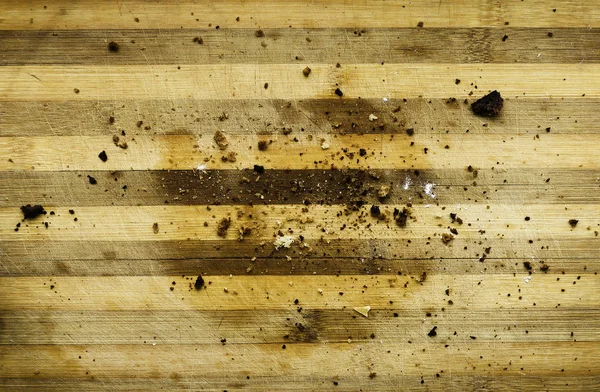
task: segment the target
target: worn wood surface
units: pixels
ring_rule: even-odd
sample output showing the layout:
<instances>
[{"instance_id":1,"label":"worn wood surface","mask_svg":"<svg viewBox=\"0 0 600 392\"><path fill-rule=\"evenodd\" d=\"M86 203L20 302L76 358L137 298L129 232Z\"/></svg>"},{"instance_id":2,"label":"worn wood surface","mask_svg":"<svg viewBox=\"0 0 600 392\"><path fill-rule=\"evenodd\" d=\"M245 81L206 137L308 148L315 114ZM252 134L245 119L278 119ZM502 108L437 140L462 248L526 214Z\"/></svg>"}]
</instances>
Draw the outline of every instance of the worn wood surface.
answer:
<instances>
[{"instance_id":1,"label":"worn wood surface","mask_svg":"<svg viewBox=\"0 0 600 392\"><path fill-rule=\"evenodd\" d=\"M596 1L340 1L68 1L49 2L4 1L0 5L0 388L7 390L345 390L600 390L600 96L600 3ZM474 116L469 104L494 89L505 97L503 112L493 119ZM24 221L20 206L41 203L49 214ZM290 249L275 249L274 240L283 233L296 239ZM411 209L405 228L395 224L393 210ZM218 129L225 133L229 145L220 150L213 137ZM231 227L220 237L216 228L224 217L231 217ZM368 319L354 311L353 307L371 306ZM383 220L370 215L370 206L379 204ZM207 286L197 291L192 284L202 274ZM391 187L385 200L377 197L382 185ZM108 51L110 41L119 43L119 52ZM452 231L453 239L445 245L441 236ZM109 156L105 163L97 157L102 150Z\"/></svg>"}]
</instances>

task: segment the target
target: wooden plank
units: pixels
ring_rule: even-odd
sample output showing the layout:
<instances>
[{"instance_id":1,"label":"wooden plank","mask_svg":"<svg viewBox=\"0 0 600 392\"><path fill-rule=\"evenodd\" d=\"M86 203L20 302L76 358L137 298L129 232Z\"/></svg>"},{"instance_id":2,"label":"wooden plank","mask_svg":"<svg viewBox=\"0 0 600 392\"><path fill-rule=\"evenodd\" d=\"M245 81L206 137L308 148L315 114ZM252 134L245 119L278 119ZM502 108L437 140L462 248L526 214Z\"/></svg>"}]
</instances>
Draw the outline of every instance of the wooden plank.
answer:
<instances>
[{"instance_id":1,"label":"wooden plank","mask_svg":"<svg viewBox=\"0 0 600 392\"><path fill-rule=\"evenodd\" d=\"M271 2L268 7L261 1L226 0L216 3L205 1L165 1L149 3L139 0L130 1L108 5L104 2L95 0L74 4L66 0L60 0L47 5L11 1L5 4L0 10L4 17L0 26L3 30L92 29L154 29L211 27L230 28L276 28L396 27L416 27L421 20L428 27L467 27L494 26L500 28L507 22L516 27L599 27L597 1L582 2L571 0L555 5L539 0L524 2L517 0L503 1L501 6L494 2L473 3L462 0L453 0L433 5L425 0L416 0L411 2L391 1L376 1L367 3L338 0L333 1Z\"/></svg>"},{"instance_id":2,"label":"wooden plank","mask_svg":"<svg viewBox=\"0 0 600 392\"><path fill-rule=\"evenodd\" d=\"M500 344L472 342L444 347L444 339L440 338L434 342L424 345L411 345L407 342L386 344L334 343L323 345L305 343L289 344L284 351L280 344L244 345L165 345L160 343L143 345L121 345L17 346L11 350L0 346L0 366L7 370L0 377L7 378L35 379L41 377L61 378L71 380L93 379L97 384L109 379L138 378L198 377L232 383L238 380L237 388L243 387L254 374L270 377L279 382L294 382L294 376L298 376L303 384L310 383L313 376L318 382L323 379L349 381L360 377L367 386L370 373L376 373L375 379L395 381L394 386L404 376L420 377L424 375L450 377L454 375L472 375L474 370L492 375L499 373L502 377L518 377L522 374L541 377L581 376L585 378L597 370L598 364L594 351L598 345L587 342L568 342L558 343L532 342L526 350L521 342ZM538 369L542 357L545 365Z\"/></svg>"},{"instance_id":3,"label":"wooden plank","mask_svg":"<svg viewBox=\"0 0 600 392\"><path fill-rule=\"evenodd\" d=\"M436 258L425 258L430 252L409 248L405 255L376 254L382 242L366 241L354 242L355 247L342 249L335 243L332 250L317 244L310 253L305 253L300 257L293 253L267 254L233 246L209 254L205 244L194 244L195 254L190 254L191 250L172 247L168 252L165 243L142 246L140 242L126 244L125 251L113 251L104 249L120 249L121 243L91 242L56 243L48 250L48 246L37 246L34 250L15 242L4 249L0 277L51 276L148 276L181 275L190 276L201 272L208 275L268 275L289 276L314 274L325 275L399 275L422 276L424 272L445 275L462 275L470 273L482 275L540 273L545 266L549 267L548 273L587 274L598 273L598 259L580 256L597 254L597 242L586 242L587 248L561 249L543 252L533 248L526 252L522 248L515 252L514 248L498 242L486 242L494 251L483 261L479 261L484 251L477 248L470 252L458 250L435 251ZM368 255L355 249L359 246L374 246ZM14 256L17 251L26 252L27 256ZM522 258L514 257L516 253L529 256ZM79 249L78 254L68 249ZM559 258L567 253L570 258ZM169 256L180 258L169 260ZM286 254L293 259L288 260Z\"/></svg>"},{"instance_id":4,"label":"wooden plank","mask_svg":"<svg viewBox=\"0 0 600 392\"><path fill-rule=\"evenodd\" d=\"M287 344L299 342L316 343L345 343L349 338L356 343L378 342L386 345L410 340L417 345L428 345L432 339L427 336L432 324L440 324L440 337L446 331L462 331L451 339L453 345L469 345L472 335L477 337L477 342L529 343L534 342L582 342L597 343L596 322L598 310L559 309L535 311L520 309L508 309L473 311L445 304L440 300L443 310L439 307L419 312L400 308L370 311L368 320L354 312L321 308L306 308L301 301L297 309L260 311L247 310L229 311L157 311L149 310L127 311L85 311L83 318L80 311L63 310L59 311L1 311L0 316L4 326L0 340L0 345L108 345L156 343L171 345L215 344L226 338L226 344L257 344L272 343ZM580 323L573 323L572 319L580 319Z\"/></svg>"},{"instance_id":5,"label":"wooden plank","mask_svg":"<svg viewBox=\"0 0 600 392\"><path fill-rule=\"evenodd\" d=\"M140 136L125 140L128 144L127 150L117 147L110 136L84 137L72 136L50 137L0 137L0 155L9 158L0 162L0 171L39 170L48 171L81 170L193 170L251 169L257 164L266 169L400 169L464 169L469 165L481 169L543 168L552 169L599 169L600 163L593 155L585 154L585 145L600 145L600 134L569 135L547 134L536 137L531 135L441 135L436 136L380 135L340 135L298 138L283 135L263 136L256 135L240 136L227 134L228 150L221 150L216 144L212 130L196 136L191 135ZM235 163L221 159L231 151L236 153ZM267 151L260 151L258 147L259 140L268 143ZM97 155L104 150L109 159L104 163ZM360 156L360 148L365 150L364 156Z\"/></svg>"},{"instance_id":6,"label":"wooden plank","mask_svg":"<svg viewBox=\"0 0 600 392\"><path fill-rule=\"evenodd\" d=\"M35 203L56 207L118 206L161 205L209 205L226 203L230 205L269 204L340 204L355 205L359 202L366 204L398 204L409 201L413 204L432 204L431 198L426 195L424 187L429 183L434 184L435 204L449 205L460 199L470 203L501 204L600 204L599 184L600 170L573 170L515 169L498 171L489 169L477 169L471 172L466 169L418 170L369 170L265 170L258 182L244 180L255 177L252 170L208 170L201 176L191 170L125 171L112 172L100 171L0 171L0 194L5 196L0 201L0 207L15 207ZM383 184L391 187L390 195L382 202L376 193ZM87 175L93 176L102 186L89 186Z\"/></svg>"},{"instance_id":7,"label":"wooden plank","mask_svg":"<svg viewBox=\"0 0 600 392\"><path fill-rule=\"evenodd\" d=\"M600 59L600 30L586 28L506 28L425 28L421 29L355 28L262 29L265 37L257 38L254 29L222 28L218 30L203 28L190 29L130 30L46 30L0 31L0 66L57 64L74 65L147 65L151 58L153 64L215 64L340 63L344 65L362 63L543 63L563 64L568 63L598 63ZM109 52L106 45L110 42L118 42L118 53ZM192 39L202 37L202 46ZM510 38L503 41L504 34Z\"/></svg>"},{"instance_id":8,"label":"wooden plank","mask_svg":"<svg viewBox=\"0 0 600 392\"><path fill-rule=\"evenodd\" d=\"M597 109L600 100L587 97L571 98L524 98L513 99L505 95L504 110L497 118L489 119L474 116L469 105L448 100L459 91L474 91L478 98L480 93L464 81L444 99L413 98L405 100L390 96L386 103L382 99L302 100L285 99L229 100L178 99L168 100L146 99L97 101L93 100L45 101L0 101L0 136L95 136L120 134L122 129L131 137L171 134L199 134L225 128L234 135L278 135L291 130L290 137L302 138L309 134L321 136L325 134L405 134L407 128L412 128L416 135L437 136L448 133L464 135L468 129L470 133L500 135L532 135L549 133L568 134L600 134L600 114ZM369 114L377 116L379 121L369 121ZM115 120L114 125L109 122L111 115ZM472 95L468 103L475 101Z\"/></svg>"},{"instance_id":9,"label":"wooden plank","mask_svg":"<svg viewBox=\"0 0 600 392\"><path fill-rule=\"evenodd\" d=\"M600 83L597 77L600 67L596 64L565 64L560 67L548 64L353 64L337 68L334 64L309 64L312 70L309 80L301 73L307 64L234 64L186 65L180 67L165 65L109 66L20 66L0 68L0 89L3 101L30 101L99 100L132 99L143 96L159 99L174 99L184 97L207 100L222 99L308 99L321 98L340 99L334 92L339 87L346 98L420 97L445 98L452 96L461 99L468 98L468 91L457 91L456 77L468 83L476 83L481 91L499 89L508 97L525 96L537 98L550 96L574 98L583 96L599 99ZM536 74L535 78L522 77L529 74ZM519 80L515 84L509 80Z\"/></svg>"},{"instance_id":10,"label":"wooden plank","mask_svg":"<svg viewBox=\"0 0 600 392\"><path fill-rule=\"evenodd\" d=\"M356 315L352 308L358 306L371 306L373 311L400 309L413 311L448 306L445 290L450 288L455 307L465 310L478 311L501 309L528 309L532 311L549 311L558 307L583 310L597 308L600 303L597 293L600 288L600 280L597 275L537 274L529 281L527 272L521 274L469 275L428 275L424 281L421 277L397 276L340 276L308 275L289 277L267 276L205 276L206 289L198 291L192 288L197 276L122 277L0 277L0 310L39 310L122 311L146 309L179 311L198 310L220 310L224 311L250 309L256 311L279 309L296 310L295 299L299 299L307 309L324 307L346 311Z\"/></svg>"},{"instance_id":11,"label":"wooden plank","mask_svg":"<svg viewBox=\"0 0 600 392\"><path fill-rule=\"evenodd\" d=\"M465 224L453 223L445 206L417 205L411 207L405 227L396 224L392 215L395 208L402 209L403 205L381 205L381 214L388 216L387 220L371 217L367 206L363 206L354 213L345 206L296 205L248 206L112 206L99 209L92 207L78 207L74 215L62 210L58 214L23 222L16 232L13 225L0 228L0 241L53 241L57 242L78 240L113 241L156 241L197 239L206 241L239 240L241 227L249 227L252 231L242 238L257 241L272 241L279 235L303 236L308 241L324 241L338 239L376 238L381 239L405 239L417 237L439 239L443 233L449 233L449 228L456 228L460 239L481 239L480 229L505 239L546 238L559 237L565 239L589 238L600 240L591 228L597 229L600 218L600 210L597 205L550 205L534 204L523 207L521 214L515 206L498 204L493 206L463 203L459 206L449 206L448 211L456 211ZM0 222L20 222L24 215L18 208L0 208ZM221 220L229 218L231 229L219 234L217 229ZM154 233L153 226L158 221L159 231ZM577 220L575 228L568 222L573 219ZM49 222L48 228L41 222ZM526 220L526 215L533 219Z\"/></svg>"}]
</instances>

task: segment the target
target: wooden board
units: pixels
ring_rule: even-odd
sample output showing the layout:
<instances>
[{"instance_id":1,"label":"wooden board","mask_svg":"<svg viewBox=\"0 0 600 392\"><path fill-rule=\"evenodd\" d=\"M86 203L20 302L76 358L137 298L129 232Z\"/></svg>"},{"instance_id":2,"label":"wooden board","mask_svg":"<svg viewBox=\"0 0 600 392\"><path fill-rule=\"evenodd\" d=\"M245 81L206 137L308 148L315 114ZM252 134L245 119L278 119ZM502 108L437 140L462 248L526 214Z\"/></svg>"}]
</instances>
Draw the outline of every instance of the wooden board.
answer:
<instances>
[{"instance_id":1,"label":"wooden board","mask_svg":"<svg viewBox=\"0 0 600 392\"><path fill-rule=\"evenodd\" d=\"M583 390L600 390L600 59L600 1L368 1L170 1L72 2L60 0L49 3L7 1L0 4L0 387L4 390L348 390ZM495 89L505 98L502 114L493 118L474 116L469 104ZM20 206L42 204L48 214L24 221ZM275 248L275 240L284 235L294 238L290 248ZM393 211L407 209L406 225L396 223ZM216 144L215 131L226 134L226 149ZM218 228L224 218L232 219L230 228L219 235ZM200 274L206 285L198 291L193 286ZM369 306L368 318L353 309ZM371 206L379 206L380 218L371 215ZM389 196L379 198L382 187L389 187ZM109 42L119 43L118 51L109 51Z\"/></svg>"}]
</instances>

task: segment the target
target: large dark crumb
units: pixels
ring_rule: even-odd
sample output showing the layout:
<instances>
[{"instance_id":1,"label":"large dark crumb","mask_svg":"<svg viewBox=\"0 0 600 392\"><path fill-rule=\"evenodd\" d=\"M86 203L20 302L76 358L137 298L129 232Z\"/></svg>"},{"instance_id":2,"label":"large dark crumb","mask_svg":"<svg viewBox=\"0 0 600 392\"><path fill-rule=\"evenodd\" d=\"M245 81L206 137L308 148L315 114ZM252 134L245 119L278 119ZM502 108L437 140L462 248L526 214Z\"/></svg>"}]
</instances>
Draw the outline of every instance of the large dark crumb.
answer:
<instances>
[{"instance_id":1,"label":"large dark crumb","mask_svg":"<svg viewBox=\"0 0 600 392\"><path fill-rule=\"evenodd\" d=\"M204 278L203 280L202 276L198 276L194 284L194 286L196 290L200 290L204 285Z\"/></svg>"},{"instance_id":2,"label":"large dark crumb","mask_svg":"<svg viewBox=\"0 0 600 392\"><path fill-rule=\"evenodd\" d=\"M302 72L305 77L308 77L309 76L311 72L311 68L309 68L308 66L304 68Z\"/></svg>"},{"instance_id":3,"label":"large dark crumb","mask_svg":"<svg viewBox=\"0 0 600 392\"><path fill-rule=\"evenodd\" d=\"M568 222L571 227L574 228L576 227L579 221L575 219L570 219Z\"/></svg>"},{"instance_id":4,"label":"large dark crumb","mask_svg":"<svg viewBox=\"0 0 600 392\"><path fill-rule=\"evenodd\" d=\"M478 100L471 105L473 111L476 115L485 116L494 116L498 114L501 110L503 106L503 99L498 91L495 90L483 97Z\"/></svg>"},{"instance_id":5,"label":"large dark crumb","mask_svg":"<svg viewBox=\"0 0 600 392\"><path fill-rule=\"evenodd\" d=\"M532 270L531 262L527 261L525 261L524 263L523 261L524 268L527 270Z\"/></svg>"},{"instance_id":6,"label":"large dark crumb","mask_svg":"<svg viewBox=\"0 0 600 392\"><path fill-rule=\"evenodd\" d=\"M258 142L258 148L260 151L264 151L267 150L268 146L269 143L267 141L263 140L262 140Z\"/></svg>"},{"instance_id":7,"label":"large dark crumb","mask_svg":"<svg viewBox=\"0 0 600 392\"><path fill-rule=\"evenodd\" d=\"M111 41L108 45L108 50L111 52L118 52L119 50L119 44L113 41Z\"/></svg>"},{"instance_id":8,"label":"large dark crumb","mask_svg":"<svg viewBox=\"0 0 600 392\"><path fill-rule=\"evenodd\" d=\"M433 337L437 336L437 326L435 326L429 331L428 335L429 337Z\"/></svg>"},{"instance_id":9,"label":"large dark crumb","mask_svg":"<svg viewBox=\"0 0 600 392\"><path fill-rule=\"evenodd\" d=\"M265 35L263 31L259 29L255 31L255 37L260 38L264 37Z\"/></svg>"},{"instance_id":10,"label":"large dark crumb","mask_svg":"<svg viewBox=\"0 0 600 392\"><path fill-rule=\"evenodd\" d=\"M228 146L229 144L226 136L223 132L219 131L216 131L214 135L214 140L218 146L221 150L225 150Z\"/></svg>"},{"instance_id":11,"label":"large dark crumb","mask_svg":"<svg viewBox=\"0 0 600 392\"><path fill-rule=\"evenodd\" d=\"M46 211L44 210L43 206L39 205L35 205L33 206L29 204L27 205L21 206L21 209L23 213L24 217L24 219L33 219L40 215L45 215Z\"/></svg>"},{"instance_id":12,"label":"large dark crumb","mask_svg":"<svg viewBox=\"0 0 600 392\"><path fill-rule=\"evenodd\" d=\"M98 157L104 162L106 162L108 158L107 159L107 155L105 151L101 151L103 152L99 153Z\"/></svg>"},{"instance_id":13,"label":"large dark crumb","mask_svg":"<svg viewBox=\"0 0 600 392\"><path fill-rule=\"evenodd\" d=\"M340 97L344 96L343 95L343 93L339 88L335 88L337 89L333 92Z\"/></svg>"},{"instance_id":14,"label":"large dark crumb","mask_svg":"<svg viewBox=\"0 0 600 392\"><path fill-rule=\"evenodd\" d=\"M370 211L371 215L375 217L379 217L381 213L380 207L376 205L372 205L370 209Z\"/></svg>"},{"instance_id":15,"label":"large dark crumb","mask_svg":"<svg viewBox=\"0 0 600 392\"><path fill-rule=\"evenodd\" d=\"M393 216L398 226L403 228L406 227L407 222L410 212L405 206L401 211L396 208L394 209Z\"/></svg>"},{"instance_id":16,"label":"large dark crumb","mask_svg":"<svg viewBox=\"0 0 600 392\"><path fill-rule=\"evenodd\" d=\"M97 184L97 180L93 177L89 175L88 174L89 183L93 185Z\"/></svg>"},{"instance_id":17,"label":"large dark crumb","mask_svg":"<svg viewBox=\"0 0 600 392\"><path fill-rule=\"evenodd\" d=\"M452 234L448 233L443 233L442 236L442 242L445 244L447 244L451 242L454 238L454 236Z\"/></svg>"},{"instance_id":18,"label":"large dark crumb","mask_svg":"<svg viewBox=\"0 0 600 392\"><path fill-rule=\"evenodd\" d=\"M265 171L264 166L258 165L254 165L253 170L258 174L263 174Z\"/></svg>"},{"instance_id":19,"label":"large dark crumb","mask_svg":"<svg viewBox=\"0 0 600 392\"><path fill-rule=\"evenodd\" d=\"M223 218L219 223L217 229L217 234L222 237L226 237L227 231L231 224L231 218Z\"/></svg>"},{"instance_id":20,"label":"large dark crumb","mask_svg":"<svg viewBox=\"0 0 600 392\"><path fill-rule=\"evenodd\" d=\"M545 264L541 266L540 269L542 272L547 273L550 267L546 264Z\"/></svg>"}]
</instances>

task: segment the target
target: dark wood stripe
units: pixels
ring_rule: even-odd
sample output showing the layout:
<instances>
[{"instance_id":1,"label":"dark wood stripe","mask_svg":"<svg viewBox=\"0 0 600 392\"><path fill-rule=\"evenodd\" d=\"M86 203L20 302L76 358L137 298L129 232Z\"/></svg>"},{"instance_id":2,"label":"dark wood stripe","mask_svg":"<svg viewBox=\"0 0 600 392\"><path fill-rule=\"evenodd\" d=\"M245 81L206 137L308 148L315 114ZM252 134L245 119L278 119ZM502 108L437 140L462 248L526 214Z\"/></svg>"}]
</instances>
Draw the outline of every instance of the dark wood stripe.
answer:
<instances>
[{"instance_id":1,"label":"dark wood stripe","mask_svg":"<svg viewBox=\"0 0 600 392\"><path fill-rule=\"evenodd\" d=\"M552 309L552 324L546 323L550 311L533 312L529 309L500 309L493 311L479 311L466 308L455 295L445 295L443 287L433 296L429 309L423 309L421 303L412 307L390 305L385 309L372 309L367 320L351 310L308 308L303 305L302 291L317 289L311 287L290 293L290 297L279 300L289 302L289 310L273 309L263 312L251 310L203 311L168 311L154 310L124 311L88 311L81 318L81 311L0 311L3 326L0 344L28 344L32 345L59 344L67 345L140 344L152 340L152 336L140 335L140 331L150 331L161 338L159 343L177 345L219 343L224 337L227 344L259 344L270 343L291 344L296 342L313 343L342 343L351 338L354 343L372 342L371 334L384 343L397 342L403 331L413 331L402 338L417 344L428 344L426 333L422 332L423 320L429 312L432 321L442 316L449 331L460 330L461 334L452 338L452 344L467 344L470 334L477 335L479 341L527 342L536 341L552 342L595 341L596 320L600 313L599 309ZM171 296L187 295L188 287L176 287ZM476 328L468 319L479 320ZM573 325L573 317L582 321ZM75 329L73 320L79 320ZM294 299L300 299L296 306ZM164 290L169 291L169 284Z\"/></svg>"},{"instance_id":2,"label":"dark wood stripe","mask_svg":"<svg viewBox=\"0 0 600 392\"><path fill-rule=\"evenodd\" d=\"M349 250L342 256L319 257L315 255L304 257L293 256L291 261L282 256L285 252L278 253L265 257L259 257L252 261L243 254L226 258L209 257L178 259L155 259L160 256L138 253L138 257L150 257L146 259L136 259L114 258L115 254L105 251L102 259L65 259L56 254L61 245L56 245L51 251L45 247L39 251L49 250L48 257L32 254L27 259L16 261L11 257L7 257L0 272L0 277L87 276L196 276L201 273L211 276L222 275L310 275L316 273L320 275L399 275L408 282L412 282L414 278L420 278L424 272L447 275L456 274L487 274L491 275L516 273L525 276L529 273L524 263L529 262L534 274L542 273L540 269L546 264L551 267L546 273L557 274L567 273L574 274L589 274L598 273L597 258L548 258L542 259L489 257L482 262L477 258L450 258L442 256L434 259L391 259L369 256L361 257L359 250L356 257L348 256ZM89 250L94 246L104 248L103 244L96 243L91 245L81 244L83 248ZM139 250L142 246L134 243L132 247ZM500 252L508 253L508 249L497 248ZM363 246L365 241L358 241L357 246ZM82 253L69 252L75 257ZM593 250L588 250L588 254L593 254ZM417 256L413 250L410 255ZM483 249L478 254L483 255Z\"/></svg>"},{"instance_id":3,"label":"dark wood stripe","mask_svg":"<svg viewBox=\"0 0 600 392\"><path fill-rule=\"evenodd\" d=\"M357 27L345 29L263 29L264 37L257 38L253 29L87 30L17 31L0 31L0 66L42 65L53 64L83 65L164 64L182 65L190 64L285 63L307 64L316 63L340 63L344 66L354 63L529 63L600 63L600 29L576 28L429 28L425 29L409 28L394 29ZM119 52L108 52L107 43L113 41L119 44ZM201 45L193 40L197 36L203 40ZM503 41L505 34L510 38Z\"/></svg>"},{"instance_id":4,"label":"dark wood stripe","mask_svg":"<svg viewBox=\"0 0 600 392\"><path fill-rule=\"evenodd\" d=\"M477 272L504 272L506 267L512 272L525 271L522 262L529 260L537 271L541 266L540 261L558 259L558 263L550 264L550 272L561 273L566 267L574 273L595 272L598 266L594 259L598 257L598 238L591 232L585 237L565 238L552 236L540 238L498 238L495 233L483 233L480 240L455 238L449 246L443 246L439 238L413 238L409 240L358 239L352 240L332 240L328 243L315 240L307 240L311 250L296 247L275 251L272 243L254 240L230 241L187 240L183 241L53 241L5 241L1 246L3 265L1 270L3 274L48 275L47 270L64 275L136 275L197 274L199 270L208 274L216 275L234 273L245 273L252 264L251 258L258 257L252 273L280 275L295 274L373 274L377 273L396 274L403 271L418 274L430 266L432 270L438 271L440 260L460 258L471 259L463 266L448 264L446 268L450 271ZM478 261L486 248L491 248L487 260L482 263ZM428 262L407 262L415 260L432 260ZM292 258L291 262L285 258L286 254ZM155 260L151 264L144 260ZM566 256L570 262L563 262Z\"/></svg>"},{"instance_id":5,"label":"dark wood stripe","mask_svg":"<svg viewBox=\"0 0 600 392\"><path fill-rule=\"evenodd\" d=\"M135 171L109 172L105 171L21 172L0 172L0 207L19 207L26 204L41 203L50 209L57 205L57 213L79 206L196 205L224 204L228 205L299 204L398 204L410 202L414 204L452 204L459 200L465 203L493 203L600 204L600 170L546 170L541 169L500 171L492 170L477 170L470 172L466 169L410 170L266 170L257 182L253 170L210 170L201 175L192 171ZM383 185L391 186L390 196L383 201L378 199L377 190ZM435 200L424 193L424 186L429 183L435 184ZM99 184L90 185L87 175L93 176Z\"/></svg>"},{"instance_id":6,"label":"dark wood stripe","mask_svg":"<svg viewBox=\"0 0 600 392\"><path fill-rule=\"evenodd\" d=\"M410 99L404 102L402 96L390 97L386 103L381 99L247 100L197 100L191 99L171 100L124 100L110 101L16 102L8 101L0 102L0 136L62 136L113 135L125 130L130 137L142 134L213 134L215 129L223 129L232 134L267 134L279 135L290 130L289 137L305 137L309 133L317 136L325 132L330 133L362 134L405 133L406 129L413 128L416 135L438 135L442 133L487 133L513 135L518 134L545 134L548 127L551 133L569 133L576 134L600 132L600 100L588 98L574 99L537 99L506 97L503 113L494 120L473 116L469 105L444 99ZM485 93L468 84L475 81L463 81L457 87L457 93L473 91L473 101ZM377 115L378 121L369 121L369 114ZM108 123L111 116L115 118L115 124ZM221 122L224 112L228 118ZM143 120L141 127L136 125Z\"/></svg>"},{"instance_id":7,"label":"dark wood stripe","mask_svg":"<svg viewBox=\"0 0 600 392\"><path fill-rule=\"evenodd\" d=\"M501 367L497 369L493 375L487 376L479 374L473 375L453 374L449 376L443 373L436 377L437 370L425 371L423 376L398 375L400 369L393 369L393 373L380 371L374 379L369 378L370 373L367 368L363 374L349 375L333 368L331 377L325 377L318 374L303 375L296 372L286 372L285 376L257 375L250 371L241 370L237 367L230 367L227 378L215 377L206 377L205 372L201 375L173 371L170 378L155 377L151 378L139 377L123 378L109 377L105 371L87 379L81 378L71 379L52 377L50 371L44 376L33 378L0 378L0 385L9 390L17 390L26 388L37 389L45 389L50 385L54 388L69 392L88 391L124 391L153 389L176 390L204 389L214 391L232 390L232 388L241 388L245 391L260 391L271 390L275 384L278 391L314 391L317 385L325 390L348 391L363 390L392 391L417 389L424 384L432 391L466 390L470 391L479 390L512 391L516 389L525 390L562 390L569 386L573 386L582 391L591 391L597 388L600 378L593 374L589 375L565 376L558 370L555 374L537 375L533 373L521 374L517 377L513 374L503 376ZM373 361L370 356L366 361ZM250 374L251 380L245 379ZM337 381L337 387L332 383ZM384 350L381 355L386 355Z\"/></svg>"}]
</instances>

